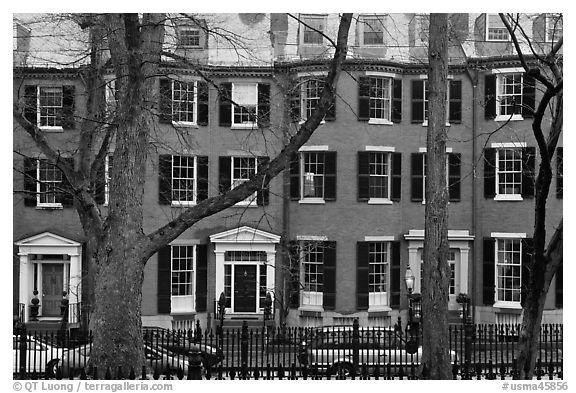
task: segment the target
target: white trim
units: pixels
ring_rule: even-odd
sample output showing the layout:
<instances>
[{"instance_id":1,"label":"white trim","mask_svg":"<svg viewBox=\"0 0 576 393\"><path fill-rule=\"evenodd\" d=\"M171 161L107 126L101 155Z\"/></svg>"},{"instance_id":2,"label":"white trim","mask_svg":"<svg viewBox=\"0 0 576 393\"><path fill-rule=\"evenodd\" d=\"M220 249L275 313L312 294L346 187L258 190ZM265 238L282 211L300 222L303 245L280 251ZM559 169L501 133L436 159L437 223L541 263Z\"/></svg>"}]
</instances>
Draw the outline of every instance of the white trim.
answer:
<instances>
[{"instance_id":1,"label":"white trim","mask_svg":"<svg viewBox=\"0 0 576 393\"><path fill-rule=\"evenodd\" d=\"M495 201L523 201L523 197L519 194L497 194L494 198Z\"/></svg>"},{"instance_id":2,"label":"white trim","mask_svg":"<svg viewBox=\"0 0 576 393\"><path fill-rule=\"evenodd\" d=\"M395 79L395 78L399 78L401 76L399 74L386 72L376 71L366 71L365 74L366 76L383 77ZM374 46L383 46L380 44L378 45L371 45Z\"/></svg>"},{"instance_id":3,"label":"white trim","mask_svg":"<svg viewBox=\"0 0 576 393\"><path fill-rule=\"evenodd\" d=\"M366 151L379 152L394 152L396 151L394 146L374 146L368 145L364 147Z\"/></svg>"},{"instance_id":4,"label":"white trim","mask_svg":"<svg viewBox=\"0 0 576 393\"><path fill-rule=\"evenodd\" d=\"M324 235L297 235L296 238L297 241L328 241L328 237Z\"/></svg>"},{"instance_id":5,"label":"white trim","mask_svg":"<svg viewBox=\"0 0 576 393\"><path fill-rule=\"evenodd\" d=\"M518 73L524 73L525 71L526 70L522 67L510 67L512 68L508 68L492 69L491 72L493 74L499 74Z\"/></svg>"},{"instance_id":6,"label":"white trim","mask_svg":"<svg viewBox=\"0 0 576 393\"><path fill-rule=\"evenodd\" d=\"M497 115L494 120L498 122L505 121L519 121L524 120L523 116L520 114L513 114L512 116L508 115Z\"/></svg>"},{"instance_id":7,"label":"white trim","mask_svg":"<svg viewBox=\"0 0 576 393\"><path fill-rule=\"evenodd\" d=\"M394 204L392 203L394 202L387 198L370 198L367 203L369 204L376 205L389 205Z\"/></svg>"},{"instance_id":8,"label":"white trim","mask_svg":"<svg viewBox=\"0 0 576 393\"><path fill-rule=\"evenodd\" d=\"M395 236L385 235L383 236L365 236L364 241L367 242L388 242L395 241Z\"/></svg>"},{"instance_id":9,"label":"white trim","mask_svg":"<svg viewBox=\"0 0 576 393\"><path fill-rule=\"evenodd\" d=\"M327 145L314 145L312 146L301 146L298 151L301 152L306 152L325 151L329 151L329 146Z\"/></svg>"},{"instance_id":10,"label":"white trim","mask_svg":"<svg viewBox=\"0 0 576 393\"><path fill-rule=\"evenodd\" d=\"M493 307L498 308L518 309L522 309L521 302L503 301L496 301L493 305Z\"/></svg>"},{"instance_id":11,"label":"white trim","mask_svg":"<svg viewBox=\"0 0 576 393\"><path fill-rule=\"evenodd\" d=\"M468 230L448 230L448 236L449 240L454 241L460 240L463 241L472 241L475 237L474 235L470 235ZM424 240L424 229L411 229L405 236L404 234L405 240L409 241L416 240Z\"/></svg>"},{"instance_id":12,"label":"white trim","mask_svg":"<svg viewBox=\"0 0 576 393\"><path fill-rule=\"evenodd\" d=\"M256 158L261 156L265 156L267 154L265 154L260 151L256 151L236 150L227 150L225 155L227 156L234 157L252 157ZM200 155L202 154L197 154Z\"/></svg>"},{"instance_id":13,"label":"white trim","mask_svg":"<svg viewBox=\"0 0 576 393\"><path fill-rule=\"evenodd\" d=\"M491 148L501 149L510 148L526 148L528 143L524 142L508 142L500 143L494 142L496 143L491 143Z\"/></svg>"},{"instance_id":14,"label":"white trim","mask_svg":"<svg viewBox=\"0 0 576 393\"><path fill-rule=\"evenodd\" d=\"M419 153L427 153L427 147L420 147L419 149ZM453 152L453 148L451 147L446 147L446 153L451 153Z\"/></svg>"},{"instance_id":15,"label":"white trim","mask_svg":"<svg viewBox=\"0 0 576 393\"><path fill-rule=\"evenodd\" d=\"M235 124L233 123L230 128L230 129L237 130L250 130L258 128L257 124L256 122L252 122L250 123L245 123Z\"/></svg>"},{"instance_id":16,"label":"white trim","mask_svg":"<svg viewBox=\"0 0 576 393\"><path fill-rule=\"evenodd\" d=\"M297 78L303 78L311 76L326 76L328 75L328 71L309 71L307 72L298 72L297 74ZM307 45L321 45L319 44L304 44Z\"/></svg>"},{"instance_id":17,"label":"white trim","mask_svg":"<svg viewBox=\"0 0 576 393\"><path fill-rule=\"evenodd\" d=\"M510 34L504 25L505 30L508 35L508 39L489 39L489 22L490 16L497 17L498 17L500 21L501 19L498 14L490 13L485 13L485 36L484 38L486 42L510 42L511 38Z\"/></svg>"},{"instance_id":18,"label":"white trim","mask_svg":"<svg viewBox=\"0 0 576 393\"><path fill-rule=\"evenodd\" d=\"M395 124L391 121L386 119L373 118L370 118L368 122L368 124L377 125L393 125Z\"/></svg>"},{"instance_id":19,"label":"white trim","mask_svg":"<svg viewBox=\"0 0 576 393\"><path fill-rule=\"evenodd\" d=\"M230 230L214 234L210 236L210 242L215 243L253 243L257 244L272 243L280 243L280 236L264 231L247 226L242 226L242 227L230 229ZM249 234L248 240L240 239L239 234L245 234ZM255 237L259 235L259 239Z\"/></svg>"},{"instance_id":20,"label":"white trim","mask_svg":"<svg viewBox=\"0 0 576 393\"><path fill-rule=\"evenodd\" d=\"M176 239L171 242L167 245L174 246L189 246L202 244L201 240L199 239Z\"/></svg>"},{"instance_id":21,"label":"white trim","mask_svg":"<svg viewBox=\"0 0 576 393\"><path fill-rule=\"evenodd\" d=\"M516 233L498 232L491 232L491 237L496 238L509 238L513 239L526 238L526 233Z\"/></svg>"},{"instance_id":22,"label":"white trim","mask_svg":"<svg viewBox=\"0 0 576 393\"><path fill-rule=\"evenodd\" d=\"M303 198L298 201L300 205L301 204L325 204L325 200L322 198Z\"/></svg>"},{"instance_id":23,"label":"white trim","mask_svg":"<svg viewBox=\"0 0 576 393\"><path fill-rule=\"evenodd\" d=\"M196 122L177 121L172 121L172 125L175 127L182 128L193 128L198 129L199 127Z\"/></svg>"},{"instance_id":24,"label":"white trim","mask_svg":"<svg viewBox=\"0 0 576 393\"><path fill-rule=\"evenodd\" d=\"M420 74L419 77L419 79L426 80L428 79L428 75L426 74ZM454 79L454 75L449 74L446 78L449 80L453 80Z\"/></svg>"}]
</instances>

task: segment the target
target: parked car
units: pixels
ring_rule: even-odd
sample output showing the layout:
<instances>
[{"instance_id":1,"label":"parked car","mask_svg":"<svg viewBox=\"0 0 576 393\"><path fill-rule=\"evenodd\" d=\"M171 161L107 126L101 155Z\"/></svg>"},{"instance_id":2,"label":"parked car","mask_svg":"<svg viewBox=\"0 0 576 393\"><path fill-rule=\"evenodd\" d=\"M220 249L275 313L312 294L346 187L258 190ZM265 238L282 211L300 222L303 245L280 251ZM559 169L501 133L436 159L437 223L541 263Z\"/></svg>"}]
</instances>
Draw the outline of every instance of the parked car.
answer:
<instances>
[{"instance_id":1,"label":"parked car","mask_svg":"<svg viewBox=\"0 0 576 393\"><path fill-rule=\"evenodd\" d=\"M57 365L58 360L66 349L54 346L49 344L38 337L28 335L26 343L26 364L25 371L30 374L36 373L39 374L43 374L48 371L49 377L55 363ZM13 372L16 373L20 372L20 363L22 356L20 345L20 337L13 335Z\"/></svg>"},{"instance_id":2,"label":"parked car","mask_svg":"<svg viewBox=\"0 0 576 393\"><path fill-rule=\"evenodd\" d=\"M360 329L359 333L358 354L359 373L364 363L368 368L369 372L373 372L376 365L380 366L380 374L387 372L389 366L392 374L398 374L400 367L404 367L404 372L408 373L412 364L419 365L422 354L422 347L417 345L415 341L408 340L393 328L379 328ZM331 374L350 374L353 367L353 354L352 328L348 326L330 326L312 330L300 345L300 352L299 361L322 372L330 369ZM455 360L455 353L451 350L451 361Z\"/></svg>"},{"instance_id":3,"label":"parked car","mask_svg":"<svg viewBox=\"0 0 576 393\"><path fill-rule=\"evenodd\" d=\"M185 346L177 347L172 346L173 350L168 349L162 346L156 346L149 343L145 342L144 346L147 371L151 375L157 370L159 374L164 374L169 371L174 376L180 367L186 374L188 369L188 352L200 352L204 367L217 365L224 357L222 351L217 348L202 344L202 345L193 344ZM59 366L63 377L67 378L71 376L76 377L80 375L82 370L87 374L91 374L93 370L90 367L89 362L92 346L87 345L67 351L66 351L58 362L52 365L53 367L52 371L55 375ZM137 375L142 370L135 370ZM124 372L128 373L129 369Z\"/></svg>"}]
</instances>

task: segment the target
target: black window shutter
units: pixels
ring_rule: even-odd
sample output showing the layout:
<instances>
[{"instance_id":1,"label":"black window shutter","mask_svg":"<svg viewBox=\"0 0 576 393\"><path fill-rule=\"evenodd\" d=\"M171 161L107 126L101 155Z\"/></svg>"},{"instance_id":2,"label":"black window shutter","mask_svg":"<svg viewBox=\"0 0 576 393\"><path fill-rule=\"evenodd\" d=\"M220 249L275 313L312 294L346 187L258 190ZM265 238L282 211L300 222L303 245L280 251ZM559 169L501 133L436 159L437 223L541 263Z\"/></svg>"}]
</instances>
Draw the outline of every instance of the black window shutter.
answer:
<instances>
[{"instance_id":1,"label":"black window shutter","mask_svg":"<svg viewBox=\"0 0 576 393\"><path fill-rule=\"evenodd\" d=\"M168 245L160 249L157 254L158 262L158 271L157 294L157 300L158 314L170 314L171 310L171 246Z\"/></svg>"},{"instance_id":2,"label":"black window shutter","mask_svg":"<svg viewBox=\"0 0 576 393\"><path fill-rule=\"evenodd\" d=\"M208 156L198 156L197 159L197 202L200 202L208 198L208 178L209 174L208 167Z\"/></svg>"},{"instance_id":3,"label":"black window shutter","mask_svg":"<svg viewBox=\"0 0 576 393\"><path fill-rule=\"evenodd\" d=\"M270 112L271 108L270 103L270 84L266 83L258 83L258 125L262 127L267 127L270 123Z\"/></svg>"},{"instance_id":4,"label":"black window shutter","mask_svg":"<svg viewBox=\"0 0 576 393\"><path fill-rule=\"evenodd\" d=\"M324 152L324 201L336 201L336 179L337 167L336 152Z\"/></svg>"},{"instance_id":5,"label":"black window shutter","mask_svg":"<svg viewBox=\"0 0 576 393\"><path fill-rule=\"evenodd\" d=\"M449 105L449 123L453 124L457 124L461 123L462 119L462 80L450 80L449 83L450 96Z\"/></svg>"},{"instance_id":6,"label":"black window shutter","mask_svg":"<svg viewBox=\"0 0 576 393\"><path fill-rule=\"evenodd\" d=\"M536 93L535 84L535 79L532 77L525 74L523 76L523 86L522 105L522 109L521 111L523 118L533 118L535 109L535 91Z\"/></svg>"},{"instance_id":7,"label":"black window shutter","mask_svg":"<svg viewBox=\"0 0 576 393\"><path fill-rule=\"evenodd\" d=\"M461 153L448 153L448 164L449 166L448 171L449 193L449 200L452 202L459 202L461 198Z\"/></svg>"},{"instance_id":8,"label":"black window shutter","mask_svg":"<svg viewBox=\"0 0 576 393\"><path fill-rule=\"evenodd\" d=\"M106 177L105 162L104 158L100 167L97 172L96 177L93 184L93 191L95 202L98 204L105 204L105 191ZM108 158L111 159L111 156Z\"/></svg>"},{"instance_id":9,"label":"black window shutter","mask_svg":"<svg viewBox=\"0 0 576 393\"><path fill-rule=\"evenodd\" d=\"M38 125L37 120L37 85L26 85L24 88L24 109L23 113L25 118L34 125Z\"/></svg>"},{"instance_id":10,"label":"black window shutter","mask_svg":"<svg viewBox=\"0 0 576 393\"><path fill-rule=\"evenodd\" d=\"M423 181L424 175L423 170L423 162L425 153L412 153L411 156L411 201L418 202L422 202L424 199L424 188Z\"/></svg>"},{"instance_id":11,"label":"black window shutter","mask_svg":"<svg viewBox=\"0 0 576 393\"><path fill-rule=\"evenodd\" d=\"M62 189L63 187L62 196L62 203L63 207L72 207L74 200L74 194L68 179L62 171L61 177L62 175ZM74 159L70 157L67 157L62 159L66 165L70 166L74 171Z\"/></svg>"},{"instance_id":12,"label":"black window shutter","mask_svg":"<svg viewBox=\"0 0 576 393\"><path fill-rule=\"evenodd\" d=\"M495 180L496 172L496 149L492 148L486 148L484 151L484 198L494 198L496 194L496 178Z\"/></svg>"},{"instance_id":13,"label":"black window shutter","mask_svg":"<svg viewBox=\"0 0 576 393\"><path fill-rule=\"evenodd\" d=\"M165 78L161 78L159 81L159 107L160 111L159 116L159 123L172 123L172 80Z\"/></svg>"},{"instance_id":14,"label":"black window shutter","mask_svg":"<svg viewBox=\"0 0 576 393\"><path fill-rule=\"evenodd\" d=\"M290 175L290 200L300 200L300 154L295 153L291 158L289 165Z\"/></svg>"},{"instance_id":15,"label":"black window shutter","mask_svg":"<svg viewBox=\"0 0 576 393\"><path fill-rule=\"evenodd\" d=\"M231 102L232 90L232 83L223 83L220 85L219 100L219 125L223 127L230 127L232 124L232 106Z\"/></svg>"},{"instance_id":16,"label":"black window shutter","mask_svg":"<svg viewBox=\"0 0 576 393\"><path fill-rule=\"evenodd\" d=\"M560 199L564 198L563 197L563 147L558 147L557 150L556 167L557 171L556 182L556 197Z\"/></svg>"},{"instance_id":17,"label":"black window shutter","mask_svg":"<svg viewBox=\"0 0 576 393\"><path fill-rule=\"evenodd\" d=\"M495 118L496 114L496 75L490 74L485 76L485 119L491 119Z\"/></svg>"},{"instance_id":18,"label":"black window shutter","mask_svg":"<svg viewBox=\"0 0 576 393\"><path fill-rule=\"evenodd\" d=\"M563 308L563 263L561 263L557 270L555 278L555 304L556 308Z\"/></svg>"},{"instance_id":19,"label":"black window shutter","mask_svg":"<svg viewBox=\"0 0 576 393\"><path fill-rule=\"evenodd\" d=\"M370 98L370 77L359 77L358 86L358 121L368 121L370 118L369 104Z\"/></svg>"},{"instance_id":20,"label":"black window shutter","mask_svg":"<svg viewBox=\"0 0 576 393\"><path fill-rule=\"evenodd\" d=\"M207 255L207 245L203 244L196 245L196 312L203 312L207 310L207 286L208 276L207 272L208 268Z\"/></svg>"},{"instance_id":21,"label":"black window shutter","mask_svg":"<svg viewBox=\"0 0 576 393\"><path fill-rule=\"evenodd\" d=\"M534 198L534 181L535 171L535 153L536 155L535 147L527 147L522 149L522 190L521 194L523 198Z\"/></svg>"},{"instance_id":22,"label":"black window shutter","mask_svg":"<svg viewBox=\"0 0 576 393\"><path fill-rule=\"evenodd\" d=\"M159 175L159 204L166 205L170 205L172 201L172 155L159 155L159 167L158 171Z\"/></svg>"},{"instance_id":23,"label":"black window shutter","mask_svg":"<svg viewBox=\"0 0 576 393\"><path fill-rule=\"evenodd\" d=\"M323 244L324 257L323 266L323 308L326 310L335 310L336 290L336 241L325 241Z\"/></svg>"},{"instance_id":24,"label":"black window shutter","mask_svg":"<svg viewBox=\"0 0 576 393\"><path fill-rule=\"evenodd\" d=\"M394 123L401 123L402 115L402 79L392 79L392 102L391 121Z\"/></svg>"},{"instance_id":25,"label":"black window shutter","mask_svg":"<svg viewBox=\"0 0 576 393\"><path fill-rule=\"evenodd\" d=\"M400 241L392 241L391 244L391 252L390 275L390 303L391 307L397 309L400 307L401 281L401 271L400 248Z\"/></svg>"},{"instance_id":26,"label":"black window shutter","mask_svg":"<svg viewBox=\"0 0 576 393\"><path fill-rule=\"evenodd\" d=\"M495 281L495 239L487 237L483 239L483 304L492 306L494 303Z\"/></svg>"},{"instance_id":27,"label":"black window shutter","mask_svg":"<svg viewBox=\"0 0 576 393\"><path fill-rule=\"evenodd\" d=\"M207 126L209 123L209 87L207 82L201 81L197 81L198 95L198 103L197 107L198 109L197 120L197 124L201 126Z\"/></svg>"},{"instance_id":28,"label":"black window shutter","mask_svg":"<svg viewBox=\"0 0 576 393\"><path fill-rule=\"evenodd\" d=\"M299 122L301 119L301 88L300 84L295 84L293 88L291 89L290 94L290 116L292 122Z\"/></svg>"},{"instance_id":29,"label":"black window shutter","mask_svg":"<svg viewBox=\"0 0 576 393\"><path fill-rule=\"evenodd\" d=\"M360 151L358 154L358 201L368 201L370 197L369 188L370 178L369 169L370 152Z\"/></svg>"},{"instance_id":30,"label":"black window shutter","mask_svg":"<svg viewBox=\"0 0 576 393\"><path fill-rule=\"evenodd\" d=\"M422 80L416 79L412 81L412 123L423 123L425 119L424 118L424 81Z\"/></svg>"},{"instance_id":31,"label":"black window shutter","mask_svg":"<svg viewBox=\"0 0 576 393\"><path fill-rule=\"evenodd\" d=\"M75 85L66 85L62 87L63 95L63 99L62 103L63 107L62 112L62 125L63 129L74 129L75 123L74 115L75 107Z\"/></svg>"},{"instance_id":32,"label":"black window shutter","mask_svg":"<svg viewBox=\"0 0 576 393\"><path fill-rule=\"evenodd\" d=\"M290 267L289 271L290 273L290 289L289 304L291 308L298 308L300 304L299 296L301 287L300 282L300 250L299 245L297 241L289 241L288 247Z\"/></svg>"},{"instance_id":33,"label":"black window shutter","mask_svg":"<svg viewBox=\"0 0 576 393\"><path fill-rule=\"evenodd\" d=\"M369 306L369 242L357 242L357 285L356 289L357 299L357 310L366 310Z\"/></svg>"},{"instance_id":34,"label":"black window shutter","mask_svg":"<svg viewBox=\"0 0 576 393\"><path fill-rule=\"evenodd\" d=\"M391 194L390 199L393 201L401 201L401 162L402 162L401 158L401 154L402 153L398 152L391 153Z\"/></svg>"},{"instance_id":35,"label":"black window shutter","mask_svg":"<svg viewBox=\"0 0 576 393\"><path fill-rule=\"evenodd\" d=\"M529 285L531 271L530 273L531 260L533 251L533 238L526 238L522 240L522 250L521 283L521 306L524 307Z\"/></svg>"},{"instance_id":36,"label":"black window shutter","mask_svg":"<svg viewBox=\"0 0 576 393\"><path fill-rule=\"evenodd\" d=\"M265 185L267 186L257 191L257 205L260 206L265 206L269 204L269 185ZM270 160L268 156L257 157L259 167L263 167L267 166Z\"/></svg>"},{"instance_id":37,"label":"black window shutter","mask_svg":"<svg viewBox=\"0 0 576 393\"><path fill-rule=\"evenodd\" d=\"M219 192L222 194L230 190L231 186L231 163L232 157L228 156L219 156Z\"/></svg>"},{"instance_id":38,"label":"black window shutter","mask_svg":"<svg viewBox=\"0 0 576 393\"><path fill-rule=\"evenodd\" d=\"M325 120L328 121L335 121L336 119L336 97L337 99L336 93L333 98L331 106L329 107L325 116Z\"/></svg>"},{"instance_id":39,"label":"black window shutter","mask_svg":"<svg viewBox=\"0 0 576 393\"><path fill-rule=\"evenodd\" d=\"M37 204L37 167L38 163L37 159L28 157L24 157L24 165L23 169L24 177L24 205L30 207L35 207Z\"/></svg>"}]
</instances>

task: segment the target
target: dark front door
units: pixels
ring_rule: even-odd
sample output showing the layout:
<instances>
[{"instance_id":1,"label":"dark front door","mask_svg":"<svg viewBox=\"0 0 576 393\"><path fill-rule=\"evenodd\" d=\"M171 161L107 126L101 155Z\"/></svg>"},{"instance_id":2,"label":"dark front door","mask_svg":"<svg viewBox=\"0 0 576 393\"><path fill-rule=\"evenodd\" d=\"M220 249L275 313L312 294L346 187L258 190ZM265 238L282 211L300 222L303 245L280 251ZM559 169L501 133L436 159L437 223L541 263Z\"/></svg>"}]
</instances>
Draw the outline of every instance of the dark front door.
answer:
<instances>
[{"instance_id":1,"label":"dark front door","mask_svg":"<svg viewBox=\"0 0 576 393\"><path fill-rule=\"evenodd\" d=\"M62 298L63 284L63 264L42 264L42 288L43 292L41 312L42 316L60 316L60 307Z\"/></svg>"},{"instance_id":2,"label":"dark front door","mask_svg":"<svg viewBox=\"0 0 576 393\"><path fill-rule=\"evenodd\" d=\"M256 265L236 265L234 271L234 312L256 312L256 298L257 294L256 277Z\"/></svg>"}]
</instances>

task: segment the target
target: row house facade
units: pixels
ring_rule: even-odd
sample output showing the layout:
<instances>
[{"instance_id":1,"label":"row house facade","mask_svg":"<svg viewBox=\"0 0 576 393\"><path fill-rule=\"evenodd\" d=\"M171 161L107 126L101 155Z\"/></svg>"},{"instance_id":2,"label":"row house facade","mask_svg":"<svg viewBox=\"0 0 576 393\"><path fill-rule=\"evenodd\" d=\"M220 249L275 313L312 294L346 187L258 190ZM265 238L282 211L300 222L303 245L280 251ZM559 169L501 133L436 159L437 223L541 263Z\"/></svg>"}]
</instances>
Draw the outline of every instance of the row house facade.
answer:
<instances>
[{"instance_id":1,"label":"row house facade","mask_svg":"<svg viewBox=\"0 0 576 393\"><path fill-rule=\"evenodd\" d=\"M350 30L349 55L339 79L335 101L317 130L269 186L230 208L198 223L152 257L145 267L142 308L144 325L186 328L199 320L203 327L217 324L217 300L225 294L226 320L263 320L267 295L273 299L274 320L294 326L349 324L357 317L363 325L388 325L406 316L408 305L404 276L408 266L415 276L415 292L420 292L424 225L428 100L426 31L427 16L413 14L357 15ZM153 231L187 208L241 184L277 153L317 105L331 52L321 31L332 37L337 29L337 14L300 14L301 25L285 14L218 14L196 19L193 23L175 23L167 37L168 49L197 63L193 70L166 59L158 82L158 123L147 168L144 204L145 232ZM521 312L525 260L530 257L534 209L534 174L540 162L531 128L531 111L542 93L532 79L525 75L501 21L491 14L452 14L447 106L446 176L449 194L449 308L453 322L459 320L460 306L455 300L461 292L471 296L475 322L518 322ZM67 181L56 167L48 163L21 129L14 127L14 314L24 320L59 321L63 290L70 305L69 320L76 327L89 316L84 237L71 199L56 189ZM86 98L77 69L36 66L15 50L13 99L26 103L25 118L34 123L60 148L64 159L73 160ZM240 57L204 30L214 18L254 39L253 58ZM543 51L562 34L558 14L524 15L523 25ZM555 175L548 203L548 236L562 217L562 150L559 146L555 160ZM562 271L553 282L546 300L544 321L562 321ZM101 210L108 207L108 170L114 165L112 148L93 192ZM107 105L114 106L114 82L111 76L107 86ZM37 316L30 315L33 298L41 305ZM35 45L25 41L26 51Z\"/></svg>"}]
</instances>

